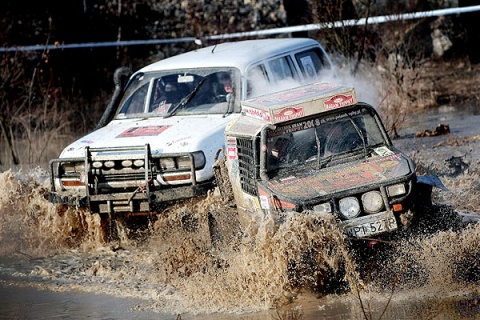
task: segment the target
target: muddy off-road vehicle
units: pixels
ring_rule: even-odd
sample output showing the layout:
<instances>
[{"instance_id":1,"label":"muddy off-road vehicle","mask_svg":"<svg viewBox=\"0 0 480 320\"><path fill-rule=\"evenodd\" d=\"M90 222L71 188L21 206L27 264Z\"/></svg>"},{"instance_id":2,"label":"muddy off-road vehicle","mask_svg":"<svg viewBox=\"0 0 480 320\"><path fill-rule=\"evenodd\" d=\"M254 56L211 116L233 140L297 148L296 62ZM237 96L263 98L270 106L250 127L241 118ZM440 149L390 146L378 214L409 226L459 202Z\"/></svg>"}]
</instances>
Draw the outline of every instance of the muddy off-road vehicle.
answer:
<instances>
[{"instance_id":1,"label":"muddy off-road vehicle","mask_svg":"<svg viewBox=\"0 0 480 320\"><path fill-rule=\"evenodd\" d=\"M219 187L224 197L233 197L239 211L239 217L247 223L271 214L281 220L287 212L315 211L336 216L350 237L367 238L394 231L409 224L416 208L431 203L432 186L444 188L438 178L429 176L417 176L414 161L394 147L375 109L370 105L357 101L355 89L328 83L315 83L304 86L247 100L242 102L242 116L230 123L226 128L224 157L218 160L216 170Z\"/></svg>"},{"instance_id":2,"label":"muddy off-road vehicle","mask_svg":"<svg viewBox=\"0 0 480 320\"><path fill-rule=\"evenodd\" d=\"M121 70L115 74L117 89L96 130L66 147L57 159L50 160L51 182L50 201L54 203L87 208L110 221L116 216L149 215L171 202L204 194L214 186L214 175L212 167L217 150L224 146L224 130L227 123L240 116L240 101L280 89L318 81L318 77L329 73L332 69L331 61L319 43L311 39L276 39L253 40L220 44L200 49L159 61L143 68L131 75L125 87L121 80L129 77Z\"/></svg>"}]
</instances>

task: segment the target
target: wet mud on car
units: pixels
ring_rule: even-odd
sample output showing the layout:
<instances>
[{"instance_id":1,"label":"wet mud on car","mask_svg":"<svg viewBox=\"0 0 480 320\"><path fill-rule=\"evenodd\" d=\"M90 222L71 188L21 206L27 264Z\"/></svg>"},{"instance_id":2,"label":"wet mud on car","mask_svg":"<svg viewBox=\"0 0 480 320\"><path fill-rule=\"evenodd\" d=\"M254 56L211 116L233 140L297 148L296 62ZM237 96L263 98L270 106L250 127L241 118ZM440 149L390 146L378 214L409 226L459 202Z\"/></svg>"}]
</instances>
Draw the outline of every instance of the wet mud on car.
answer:
<instances>
[{"instance_id":1,"label":"wet mud on car","mask_svg":"<svg viewBox=\"0 0 480 320\"><path fill-rule=\"evenodd\" d=\"M116 90L96 130L65 147L59 157L50 161L51 188L48 199L53 203L72 208L83 207L100 216L104 225L111 225L134 216L154 216L178 201L182 201L205 195L214 188L213 164L215 154L224 144L224 131L227 124L241 115L240 101L281 89L315 82L333 72L333 65L320 43L309 38L281 38L227 42L194 50L152 63L129 75L127 68L121 68L115 74Z\"/></svg>"},{"instance_id":2,"label":"wet mud on car","mask_svg":"<svg viewBox=\"0 0 480 320\"><path fill-rule=\"evenodd\" d=\"M286 213L317 212L336 217L350 237L367 239L394 233L398 229L406 229L416 222L426 206L432 205L430 195L433 187L445 189L439 177L417 175L414 161L393 145L375 109L368 104L357 102L354 89L327 83L317 83L242 102L243 115L228 125L225 133L226 157L226 168L239 214L245 216L244 221L261 220L270 215L282 222ZM219 178L223 185L224 178Z\"/></svg>"}]
</instances>

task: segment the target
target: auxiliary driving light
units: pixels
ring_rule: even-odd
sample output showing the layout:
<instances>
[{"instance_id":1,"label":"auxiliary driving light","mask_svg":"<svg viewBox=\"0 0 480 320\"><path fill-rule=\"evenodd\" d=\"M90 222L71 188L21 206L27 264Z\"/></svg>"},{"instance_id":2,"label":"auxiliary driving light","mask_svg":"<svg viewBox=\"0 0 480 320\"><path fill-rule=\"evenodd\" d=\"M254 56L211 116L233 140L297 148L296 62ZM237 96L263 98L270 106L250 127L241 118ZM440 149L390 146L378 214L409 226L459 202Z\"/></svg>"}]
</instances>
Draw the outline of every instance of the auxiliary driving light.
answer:
<instances>
[{"instance_id":1,"label":"auxiliary driving light","mask_svg":"<svg viewBox=\"0 0 480 320\"><path fill-rule=\"evenodd\" d=\"M132 161L128 159L124 160L121 163L122 167L123 167L127 168L132 166Z\"/></svg>"},{"instance_id":2,"label":"auxiliary driving light","mask_svg":"<svg viewBox=\"0 0 480 320\"><path fill-rule=\"evenodd\" d=\"M383 199L381 193L378 191L371 191L364 194L363 194L361 198L364 210L368 213L371 214L380 212L383 208L384 202L383 204Z\"/></svg>"},{"instance_id":3,"label":"auxiliary driving light","mask_svg":"<svg viewBox=\"0 0 480 320\"><path fill-rule=\"evenodd\" d=\"M360 205L358 199L354 197L346 197L339 200L339 206L340 212L343 217L347 219L351 219L357 217L360 213Z\"/></svg>"},{"instance_id":4,"label":"auxiliary driving light","mask_svg":"<svg viewBox=\"0 0 480 320\"><path fill-rule=\"evenodd\" d=\"M113 168L115 166L115 162L110 160L109 161L105 161L104 164L105 167L108 168Z\"/></svg>"},{"instance_id":5,"label":"auxiliary driving light","mask_svg":"<svg viewBox=\"0 0 480 320\"><path fill-rule=\"evenodd\" d=\"M103 165L104 164L100 161L94 161L92 164L93 168L98 169L102 167Z\"/></svg>"},{"instance_id":6,"label":"auxiliary driving light","mask_svg":"<svg viewBox=\"0 0 480 320\"><path fill-rule=\"evenodd\" d=\"M389 186L387 188L388 195L391 197L406 194L406 189L404 184L397 184Z\"/></svg>"},{"instance_id":7,"label":"auxiliary driving light","mask_svg":"<svg viewBox=\"0 0 480 320\"><path fill-rule=\"evenodd\" d=\"M332 209L330 203L326 202L328 203L324 203L316 205L313 208L314 211L318 212L322 212L331 213L332 211Z\"/></svg>"},{"instance_id":8,"label":"auxiliary driving light","mask_svg":"<svg viewBox=\"0 0 480 320\"><path fill-rule=\"evenodd\" d=\"M146 162L142 159L138 159L133 162L133 163L135 167L143 167L145 163Z\"/></svg>"}]
</instances>

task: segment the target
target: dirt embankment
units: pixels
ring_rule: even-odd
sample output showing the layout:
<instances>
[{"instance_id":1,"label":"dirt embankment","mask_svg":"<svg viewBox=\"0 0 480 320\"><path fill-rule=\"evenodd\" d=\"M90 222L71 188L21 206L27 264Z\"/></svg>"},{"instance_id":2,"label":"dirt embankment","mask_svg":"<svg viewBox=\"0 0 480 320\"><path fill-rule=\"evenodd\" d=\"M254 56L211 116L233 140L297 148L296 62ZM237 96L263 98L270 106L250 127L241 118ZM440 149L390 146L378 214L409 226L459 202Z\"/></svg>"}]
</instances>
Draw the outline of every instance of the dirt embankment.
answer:
<instances>
[{"instance_id":1,"label":"dirt embankment","mask_svg":"<svg viewBox=\"0 0 480 320\"><path fill-rule=\"evenodd\" d=\"M435 107L446 105L478 105L480 102L480 64L472 64L466 59L456 59L448 61L431 61L422 66L418 79L420 91L419 95L426 98L431 103L427 103L426 106Z\"/></svg>"}]
</instances>

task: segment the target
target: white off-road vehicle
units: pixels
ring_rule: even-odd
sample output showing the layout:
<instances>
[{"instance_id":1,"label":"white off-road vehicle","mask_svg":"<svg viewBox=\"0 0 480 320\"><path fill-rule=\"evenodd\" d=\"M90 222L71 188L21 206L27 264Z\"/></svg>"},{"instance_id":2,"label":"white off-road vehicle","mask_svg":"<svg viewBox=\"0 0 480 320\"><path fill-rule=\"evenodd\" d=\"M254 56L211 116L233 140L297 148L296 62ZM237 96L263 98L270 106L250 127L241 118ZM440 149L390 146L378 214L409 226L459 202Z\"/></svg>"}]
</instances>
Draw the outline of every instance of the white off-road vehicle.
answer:
<instances>
[{"instance_id":1,"label":"white off-road vehicle","mask_svg":"<svg viewBox=\"0 0 480 320\"><path fill-rule=\"evenodd\" d=\"M119 84L122 74L116 74L117 89L96 130L67 146L58 158L50 161L51 179L50 201L56 203L89 208L93 212L111 218L117 215L143 215L154 213L165 203L203 194L214 185L213 165L216 152L224 146L224 130L227 123L240 116L240 101L287 87L318 81L318 77L331 72L332 64L321 45L312 39L288 39L254 40L221 44L196 50L157 62L143 68L132 75L125 87Z\"/></svg>"}]
</instances>

